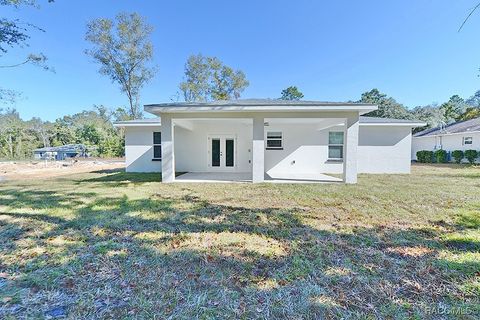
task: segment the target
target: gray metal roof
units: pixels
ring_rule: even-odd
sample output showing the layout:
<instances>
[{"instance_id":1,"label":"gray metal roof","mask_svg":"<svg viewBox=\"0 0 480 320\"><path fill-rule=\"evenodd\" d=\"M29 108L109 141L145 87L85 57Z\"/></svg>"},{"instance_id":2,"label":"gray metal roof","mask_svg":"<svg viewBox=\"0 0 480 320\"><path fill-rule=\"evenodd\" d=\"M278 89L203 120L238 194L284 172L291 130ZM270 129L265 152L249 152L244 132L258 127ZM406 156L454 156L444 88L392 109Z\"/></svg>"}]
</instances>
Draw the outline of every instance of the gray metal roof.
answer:
<instances>
[{"instance_id":1,"label":"gray metal roof","mask_svg":"<svg viewBox=\"0 0 480 320\"><path fill-rule=\"evenodd\" d=\"M81 144L69 144L67 145L60 146L54 147L47 147L35 149L34 152L63 152L72 153L84 151L88 148L85 145Z\"/></svg>"},{"instance_id":2,"label":"gray metal roof","mask_svg":"<svg viewBox=\"0 0 480 320\"><path fill-rule=\"evenodd\" d=\"M376 107L376 105L364 103L348 102L338 102L316 101L292 100L270 99L239 99L237 100L225 100L205 102L176 102L156 104L149 104L144 107L174 107L211 106L215 106L219 107L224 106L270 106L274 105L289 106L369 106Z\"/></svg>"},{"instance_id":3,"label":"gray metal roof","mask_svg":"<svg viewBox=\"0 0 480 320\"><path fill-rule=\"evenodd\" d=\"M419 132L414 135L415 137L419 137L432 136L449 134L456 133L460 133L476 131L480 131L480 117L474 119L453 123L442 128L438 127L429 129Z\"/></svg>"}]
</instances>

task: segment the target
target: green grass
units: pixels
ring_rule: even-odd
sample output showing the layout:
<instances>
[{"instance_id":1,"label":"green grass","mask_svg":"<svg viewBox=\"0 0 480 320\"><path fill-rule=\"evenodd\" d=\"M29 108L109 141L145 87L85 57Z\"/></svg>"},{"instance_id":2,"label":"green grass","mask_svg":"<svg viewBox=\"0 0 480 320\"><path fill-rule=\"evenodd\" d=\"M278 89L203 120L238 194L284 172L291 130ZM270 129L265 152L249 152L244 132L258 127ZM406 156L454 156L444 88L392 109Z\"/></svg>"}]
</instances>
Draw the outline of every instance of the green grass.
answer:
<instances>
[{"instance_id":1,"label":"green grass","mask_svg":"<svg viewBox=\"0 0 480 320\"><path fill-rule=\"evenodd\" d=\"M135 174L113 171L91 173L42 181L8 181L0 183L0 318L42 318L56 308L63 309L69 319L116 318L153 318L192 319L231 318L250 319L387 318L400 319L440 317L474 319L480 312L480 168L460 165L415 165L411 175L360 175L358 185L326 184L259 184L161 184L159 174Z\"/></svg>"}]
</instances>

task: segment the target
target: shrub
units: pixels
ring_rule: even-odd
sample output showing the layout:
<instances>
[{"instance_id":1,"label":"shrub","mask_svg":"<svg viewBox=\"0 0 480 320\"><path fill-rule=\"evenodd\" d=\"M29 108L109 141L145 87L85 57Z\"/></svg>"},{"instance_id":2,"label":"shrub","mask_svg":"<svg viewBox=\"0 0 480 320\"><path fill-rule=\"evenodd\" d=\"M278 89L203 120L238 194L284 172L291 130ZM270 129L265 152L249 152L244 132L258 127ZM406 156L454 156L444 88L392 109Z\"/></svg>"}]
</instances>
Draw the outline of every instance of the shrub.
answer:
<instances>
[{"instance_id":1,"label":"shrub","mask_svg":"<svg viewBox=\"0 0 480 320\"><path fill-rule=\"evenodd\" d=\"M452 156L457 164L461 163L461 162L464 157L464 152L461 150L455 150L452 152Z\"/></svg>"},{"instance_id":2,"label":"shrub","mask_svg":"<svg viewBox=\"0 0 480 320\"><path fill-rule=\"evenodd\" d=\"M423 150L416 152L417 160L418 162L423 163L432 163L434 154L433 151Z\"/></svg>"},{"instance_id":3,"label":"shrub","mask_svg":"<svg viewBox=\"0 0 480 320\"><path fill-rule=\"evenodd\" d=\"M436 150L434 154L436 162L439 163L446 163L447 161L447 157L448 155L446 151L442 149L438 149L440 150Z\"/></svg>"},{"instance_id":4,"label":"shrub","mask_svg":"<svg viewBox=\"0 0 480 320\"><path fill-rule=\"evenodd\" d=\"M417 162L424 163L425 163L425 152L427 151L423 150L420 150L422 151L417 151L416 154Z\"/></svg>"},{"instance_id":5,"label":"shrub","mask_svg":"<svg viewBox=\"0 0 480 320\"><path fill-rule=\"evenodd\" d=\"M472 164L474 163L476 159L479 155L477 151L478 150L466 150L464 154L465 154L465 158L469 161L470 164Z\"/></svg>"}]
</instances>

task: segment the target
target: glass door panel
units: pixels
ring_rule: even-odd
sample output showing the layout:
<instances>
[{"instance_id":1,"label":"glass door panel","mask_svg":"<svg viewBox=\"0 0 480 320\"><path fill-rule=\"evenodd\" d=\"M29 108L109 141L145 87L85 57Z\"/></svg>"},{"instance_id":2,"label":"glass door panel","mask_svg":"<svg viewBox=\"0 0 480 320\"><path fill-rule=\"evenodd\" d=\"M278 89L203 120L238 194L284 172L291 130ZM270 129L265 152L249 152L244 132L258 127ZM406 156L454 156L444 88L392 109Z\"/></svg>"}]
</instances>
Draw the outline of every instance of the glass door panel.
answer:
<instances>
[{"instance_id":1,"label":"glass door panel","mask_svg":"<svg viewBox=\"0 0 480 320\"><path fill-rule=\"evenodd\" d=\"M226 167L234 167L234 139L226 139L225 142L225 163Z\"/></svg>"},{"instance_id":2,"label":"glass door panel","mask_svg":"<svg viewBox=\"0 0 480 320\"><path fill-rule=\"evenodd\" d=\"M220 167L220 162L221 164L220 157L221 153L220 152L220 148L221 144L220 143L220 139L211 139L212 143L211 148L212 152L211 153L212 157L211 162L213 167Z\"/></svg>"}]
</instances>

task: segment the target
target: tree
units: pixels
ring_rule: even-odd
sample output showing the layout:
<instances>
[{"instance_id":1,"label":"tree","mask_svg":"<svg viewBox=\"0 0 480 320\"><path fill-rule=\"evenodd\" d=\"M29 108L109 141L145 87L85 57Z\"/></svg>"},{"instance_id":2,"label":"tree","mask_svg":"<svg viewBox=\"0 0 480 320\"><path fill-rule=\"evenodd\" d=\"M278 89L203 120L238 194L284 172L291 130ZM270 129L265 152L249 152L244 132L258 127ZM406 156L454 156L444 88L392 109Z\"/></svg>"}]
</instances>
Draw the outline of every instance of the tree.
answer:
<instances>
[{"instance_id":1,"label":"tree","mask_svg":"<svg viewBox=\"0 0 480 320\"><path fill-rule=\"evenodd\" d=\"M401 104L391 97L387 97L387 95L382 93L377 89L371 89L373 90L363 93L359 102L364 103L374 104L378 106L378 110L373 111L365 115L367 116L374 117L390 118L403 119L412 119L411 115L405 107Z\"/></svg>"},{"instance_id":2,"label":"tree","mask_svg":"<svg viewBox=\"0 0 480 320\"><path fill-rule=\"evenodd\" d=\"M281 100L301 100L304 96L302 92L300 92L296 86L291 86L281 91Z\"/></svg>"},{"instance_id":3,"label":"tree","mask_svg":"<svg viewBox=\"0 0 480 320\"><path fill-rule=\"evenodd\" d=\"M149 67L148 64L153 58L153 46L149 38L153 30L152 26L148 24L144 18L136 13L122 13L117 15L115 21L106 18L102 18L93 20L87 24L86 40L92 44L92 48L86 50L86 54L90 55L100 66L99 72L109 77L113 83L119 84L121 91L127 95L129 103L129 108L128 112L131 118L134 119L142 117L142 112L139 105L140 93L141 89L152 79L155 73L155 68Z\"/></svg>"},{"instance_id":4,"label":"tree","mask_svg":"<svg viewBox=\"0 0 480 320\"><path fill-rule=\"evenodd\" d=\"M25 44L30 37L27 33L29 28L33 28L43 32L44 30L30 23L23 23L17 19L12 20L5 18L0 18L0 52L7 53L7 47L20 46ZM13 6L17 8L23 5L32 6L37 6L37 1L33 0L0 0L0 6ZM54 2L54 0L48 0L48 2Z\"/></svg>"},{"instance_id":5,"label":"tree","mask_svg":"<svg viewBox=\"0 0 480 320\"><path fill-rule=\"evenodd\" d=\"M13 159L16 155L15 148L17 140L20 138L20 129L21 123L18 112L14 109L8 109L4 112L2 111L0 114L0 141L1 153L7 158Z\"/></svg>"},{"instance_id":6,"label":"tree","mask_svg":"<svg viewBox=\"0 0 480 320\"><path fill-rule=\"evenodd\" d=\"M8 109L4 111L0 109L0 157L11 159L22 159L31 155L31 150L39 146L39 141L26 122L22 121L18 113L15 109Z\"/></svg>"},{"instance_id":7,"label":"tree","mask_svg":"<svg viewBox=\"0 0 480 320\"><path fill-rule=\"evenodd\" d=\"M420 127L414 128L414 132L419 132L424 130L430 128L438 127L443 121L443 113L441 109L436 105L429 105L425 106L418 106L412 109L410 113L411 113L413 119L421 121L427 123L427 127Z\"/></svg>"},{"instance_id":8,"label":"tree","mask_svg":"<svg viewBox=\"0 0 480 320\"><path fill-rule=\"evenodd\" d=\"M44 32L44 30L30 23L21 22L17 19L0 18L0 57L8 52L8 49L16 46L23 46L27 44L27 40L31 37L27 33L31 28ZM53 71L53 69L46 64L47 60L47 57L41 53L37 54L30 53L24 60L8 65L0 65L0 68L11 68L21 66L27 64L31 64L42 67L44 69ZM0 87L0 103L13 103L19 94L13 90L5 89ZM13 6L17 8L23 5L36 6L37 2L34 0L0 0L0 6ZM53 2L53 0L48 0L48 2Z\"/></svg>"},{"instance_id":9,"label":"tree","mask_svg":"<svg viewBox=\"0 0 480 320\"><path fill-rule=\"evenodd\" d=\"M465 101L468 106L475 107L480 107L480 90L477 91L473 94L475 95L473 95Z\"/></svg>"},{"instance_id":10,"label":"tree","mask_svg":"<svg viewBox=\"0 0 480 320\"><path fill-rule=\"evenodd\" d=\"M467 105L463 99L457 95L453 95L447 102L443 103L440 107L443 113L443 120L445 123L449 123L454 122L459 119L461 115L466 111Z\"/></svg>"},{"instance_id":11,"label":"tree","mask_svg":"<svg viewBox=\"0 0 480 320\"><path fill-rule=\"evenodd\" d=\"M464 112L455 120L459 121L463 121L473 119L479 117L480 117L480 90L479 90L474 93L474 95L469 98L465 101L466 105Z\"/></svg>"},{"instance_id":12,"label":"tree","mask_svg":"<svg viewBox=\"0 0 480 320\"><path fill-rule=\"evenodd\" d=\"M235 70L228 66L224 65L222 61L215 57L205 57L200 54L189 57L185 66L185 78L184 82L180 83L179 87L183 94L185 101L189 102L194 101L198 101L202 102L207 101L238 99L243 91L249 84L244 73L240 70Z\"/></svg>"},{"instance_id":13,"label":"tree","mask_svg":"<svg viewBox=\"0 0 480 320\"><path fill-rule=\"evenodd\" d=\"M22 46L26 45L27 41L30 37L27 33L31 28L44 32L44 30L30 23L21 22L17 19L0 18L0 53L4 54L8 52L7 47ZM1 67L14 67L30 63L36 64L48 69L45 63L47 59L42 53L38 54L29 54L24 61L8 66L0 66ZM34 0L0 0L0 6L13 6L17 8L23 5L32 6L37 6L37 2ZM54 0L48 0L48 2L54 2Z\"/></svg>"},{"instance_id":14,"label":"tree","mask_svg":"<svg viewBox=\"0 0 480 320\"><path fill-rule=\"evenodd\" d=\"M480 107L467 107L465 111L458 119L458 121L464 121L480 117Z\"/></svg>"},{"instance_id":15,"label":"tree","mask_svg":"<svg viewBox=\"0 0 480 320\"><path fill-rule=\"evenodd\" d=\"M63 119L57 119L53 125L51 144L53 146L59 146L67 144L76 143L75 131L71 125Z\"/></svg>"},{"instance_id":16,"label":"tree","mask_svg":"<svg viewBox=\"0 0 480 320\"><path fill-rule=\"evenodd\" d=\"M39 118L33 118L27 122L28 128L38 136L38 140L40 140L42 144L43 147L49 147L50 145L50 139L52 138L53 134L52 130L53 128L52 124L48 122L44 122Z\"/></svg>"},{"instance_id":17,"label":"tree","mask_svg":"<svg viewBox=\"0 0 480 320\"><path fill-rule=\"evenodd\" d=\"M41 54L29 54L23 61L12 64L6 65L0 65L0 68L13 68L28 64L32 64L33 65L38 66L46 70L54 71L54 69L46 64L46 63L48 59L44 54L40 53Z\"/></svg>"},{"instance_id":18,"label":"tree","mask_svg":"<svg viewBox=\"0 0 480 320\"><path fill-rule=\"evenodd\" d=\"M95 126L96 125L90 124L86 124L76 129L78 130L76 130L77 143L80 143L88 145L98 145L101 141L101 135Z\"/></svg>"},{"instance_id":19,"label":"tree","mask_svg":"<svg viewBox=\"0 0 480 320\"><path fill-rule=\"evenodd\" d=\"M249 84L243 72L239 70L234 70L230 67L226 66L216 57L211 57L207 59L212 72L212 84L210 89L210 93L213 100L223 100L238 99L243 91Z\"/></svg>"},{"instance_id":20,"label":"tree","mask_svg":"<svg viewBox=\"0 0 480 320\"><path fill-rule=\"evenodd\" d=\"M210 80L210 76L211 71L206 58L199 54L200 55L193 55L188 58L185 67L185 81L180 84L179 88L183 93L185 101L207 101L209 98Z\"/></svg>"}]
</instances>

